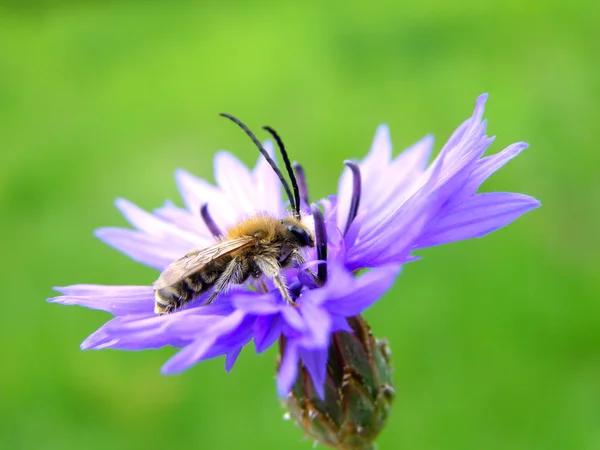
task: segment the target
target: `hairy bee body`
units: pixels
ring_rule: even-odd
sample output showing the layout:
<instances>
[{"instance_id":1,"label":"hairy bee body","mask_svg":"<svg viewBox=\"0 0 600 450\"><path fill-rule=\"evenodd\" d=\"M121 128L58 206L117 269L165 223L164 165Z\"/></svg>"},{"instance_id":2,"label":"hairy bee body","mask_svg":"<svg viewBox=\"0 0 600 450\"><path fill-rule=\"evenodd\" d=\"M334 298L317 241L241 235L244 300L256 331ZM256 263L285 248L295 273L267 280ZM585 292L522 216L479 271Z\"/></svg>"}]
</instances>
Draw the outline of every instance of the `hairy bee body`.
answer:
<instances>
[{"instance_id":1,"label":"hairy bee body","mask_svg":"<svg viewBox=\"0 0 600 450\"><path fill-rule=\"evenodd\" d=\"M201 250L192 251L166 268L154 284L155 294L155 314L168 314L181 308L197 297L211 291L204 304L211 304L218 295L226 291L230 286L244 283L251 277L258 278L264 275L273 280L285 300L292 303L281 270L304 262L300 248L315 245L310 228L299 219L291 216L280 219L266 215L258 215L242 221L230 229L214 245Z\"/></svg>"}]
</instances>

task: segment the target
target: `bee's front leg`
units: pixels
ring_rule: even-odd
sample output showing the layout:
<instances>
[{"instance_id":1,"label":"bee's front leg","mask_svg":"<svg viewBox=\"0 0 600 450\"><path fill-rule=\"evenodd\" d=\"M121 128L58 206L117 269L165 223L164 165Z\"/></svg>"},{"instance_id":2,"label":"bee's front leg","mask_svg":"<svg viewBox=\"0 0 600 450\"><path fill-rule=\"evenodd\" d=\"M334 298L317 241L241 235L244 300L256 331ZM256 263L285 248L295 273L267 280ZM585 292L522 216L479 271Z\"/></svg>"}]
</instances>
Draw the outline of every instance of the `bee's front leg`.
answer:
<instances>
[{"instance_id":1,"label":"bee's front leg","mask_svg":"<svg viewBox=\"0 0 600 450\"><path fill-rule=\"evenodd\" d=\"M285 260L288 265L291 265L293 261L298 268L299 268L306 262L303 256L298 250L294 250ZM312 270L306 268L302 270L307 273L312 279L314 283L318 286L322 286L323 283ZM287 267L282 264L282 267Z\"/></svg>"},{"instance_id":2,"label":"bee's front leg","mask_svg":"<svg viewBox=\"0 0 600 450\"><path fill-rule=\"evenodd\" d=\"M264 275L273 280L274 283L280 292L284 300L289 304L296 307L298 306L292 299L289 293L286 280L281 274L281 267L276 258L264 257L257 257L254 261L256 265Z\"/></svg>"}]
</instances>

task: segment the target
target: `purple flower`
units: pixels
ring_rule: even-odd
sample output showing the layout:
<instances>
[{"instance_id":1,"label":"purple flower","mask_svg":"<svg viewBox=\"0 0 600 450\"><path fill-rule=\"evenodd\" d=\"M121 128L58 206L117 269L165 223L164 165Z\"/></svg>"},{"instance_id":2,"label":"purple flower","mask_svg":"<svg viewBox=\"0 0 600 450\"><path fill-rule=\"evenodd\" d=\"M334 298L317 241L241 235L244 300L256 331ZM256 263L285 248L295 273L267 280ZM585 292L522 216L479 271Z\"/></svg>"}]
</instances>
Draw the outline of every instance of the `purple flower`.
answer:
<instances>
[{"instance_id":1,"label":"purple flower","mask_svg":"<svg viewBox=\"0 0 600 450\"><path fill-rule=\"evenodd\" d=\"M500 192L476 194L477 190L488 177L527 147L526 143L518 142L491 156L482 156L495 138L485 136L486 121L482 120L487 94L478 97L474 113L452 135L433 162L428 166L433 140L429 135L393 159L389 132L386 126L379 126L370 153L351 171L347 169L343 174L339 184L337 201L327 203L326 218L343 230L352 211L351 206L358 196L360 205L356 216L344 238L346 249L345 264L350 269L374 267L391 262L404 263L415 258L410 254L414 250L485 235L505 226L526 212L541 205L536 199L522 194ZM353 174L359 173L362 190L352 189ZM353 181L357 183L357 174Z\"/></svg>"},{"instance_id":2,"label":"purple flower","mask_svg":"<svg viewBox=\"0 0 600 450\"><path fill-rule=\"evenodd\" d=\"M299 362L308 370L318 392L323 397L330 335L339 331L352 331L346 319L360 314L373 303L391 286L403 263L416 259L410 252L422 248L483 235L502 227L539 205L538 201L525 195L512 193L475 193L484 180L527 146L517 142L494 156L481 157L493 139L485 137L485 121L481 121L486 95L478 97L474 114L456 130L435 160L427 167L432 141L428 136L392 160L388 129L382 125L378 130L371 150L361 163L349 163L339 183L338 196L322 200L325 220L315 205L303 213L315 222L316 248L306 252L305 267L284 271L296 307L287 304L273 284L266 280L266 291L237 287L207 306L201 306L201 301L190 304L187 308L167 315L154 315L154 290L148 286L113 286L77 285L55 289L63 295L48 300L56 303L80 305L109 312L116 316L81 343L83 349L116 348L126 350L140 350L168 345L182 349L163 366L163 373L179 372L202 360L224 355L226 370L230 370L242 348L253 339L257 352L263 351L279 340L285 347L278 375L278 390L281 396L287 394L295 381ZM261 158L252 172L228 153L222 152L215 156L216 187L181 170L175 174L186 208L181 209L168 202L151 214L124 200L117 200L117 206L135 229L104 228L95 232L99 238L136 260L159 270L193 249L211 246L215 241L211 228L227 229L251 214L264 213L280 217L286 215L278 178L266 161ZM302 170L297 169L301 190L306 184ZM307 270L318 271L321 283L316 283ZM206 204L211 220L200 211ZM357 277L356 270L371 268Z\"/></svg>"}]
</instances>

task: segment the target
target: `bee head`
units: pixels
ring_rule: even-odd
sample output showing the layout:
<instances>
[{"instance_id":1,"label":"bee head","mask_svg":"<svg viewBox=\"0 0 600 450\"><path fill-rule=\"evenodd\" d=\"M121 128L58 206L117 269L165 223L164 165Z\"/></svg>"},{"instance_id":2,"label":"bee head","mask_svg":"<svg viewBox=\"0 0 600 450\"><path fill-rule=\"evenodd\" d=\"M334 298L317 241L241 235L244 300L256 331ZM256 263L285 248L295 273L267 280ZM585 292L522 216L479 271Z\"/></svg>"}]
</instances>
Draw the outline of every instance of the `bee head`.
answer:
<instances>
[{"instance_id":1,"label":"bee head","mask_svg":"<svg viewBox=\"0 0 600 450\"><path fill-rule=\"evenodd\" d=\"M308 228L300 221L293 217L288 217L281 220L281 224L283 231L287 238L295 244L301 247L314 247L314 239Z\"/></svg>"}]
</instances>

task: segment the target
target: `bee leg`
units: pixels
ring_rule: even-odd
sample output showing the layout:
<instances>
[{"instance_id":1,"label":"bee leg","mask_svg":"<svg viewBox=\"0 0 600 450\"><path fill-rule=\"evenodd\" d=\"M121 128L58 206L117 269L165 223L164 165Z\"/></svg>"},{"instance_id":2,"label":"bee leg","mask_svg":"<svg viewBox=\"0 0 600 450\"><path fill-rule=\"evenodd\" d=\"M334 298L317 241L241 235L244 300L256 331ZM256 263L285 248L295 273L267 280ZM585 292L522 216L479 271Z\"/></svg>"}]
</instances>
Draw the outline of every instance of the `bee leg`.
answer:
<instances>
[{"instance_id":1,"label":"bee leg","mask_svg":"<svg viewBox=\"0 0 600 450\"><path fill-rule=\"evenodd\" d=\"M269 278L271 278L286 302L293 306L297 306L290 296L285 278L281 276L281 268L278 261L274 258L258 257L254 261L263 274Z\"/></svg>"},{"instance_id":2,"label":"bee leg","mask_svg":"<svg viewBox=\"0 0 600 450\"><path fill-rule=\"evenodd\" d=\"M291 261L295 262L296 266L299 268L305 263L305 259L299 251L295 250L290 253L290 255L281 263L283 268L287 266L285 265L290 265ZM313 281L317 286L321 286L323 283L319 280L317 276L314 272L307 268L302 270L307 273L311 277Z\"/></svg>"},{"instance_id":3,"label":"bee leg","mask_svg":"<svg viewBox=\"0 0 600 450\"><path fill-rule=\"evenodd\" d=\"M224 270L214 283L212 292L204 303L205 306L213 303L220 294L226 292L231 284L242 284L247 279L250 274L250 267L249 262L238 257L236 257L226 266Z\"/></svg>"}]
</instances>

